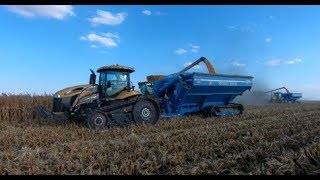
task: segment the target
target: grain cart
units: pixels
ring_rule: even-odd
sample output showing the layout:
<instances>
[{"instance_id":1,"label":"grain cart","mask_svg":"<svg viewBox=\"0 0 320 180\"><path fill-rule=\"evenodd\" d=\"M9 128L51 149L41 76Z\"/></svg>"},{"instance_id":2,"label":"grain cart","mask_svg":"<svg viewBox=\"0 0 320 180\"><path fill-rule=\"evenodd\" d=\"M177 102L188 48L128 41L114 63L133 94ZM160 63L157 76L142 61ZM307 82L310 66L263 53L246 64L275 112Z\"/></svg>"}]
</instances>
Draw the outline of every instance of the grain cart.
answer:
<instances>
[{"instance_id":1,"label":"grain cart","mask_svg":"<svg viewBox=\"0 0 320 180\"><path fill-rule=\"evenodd\" d=\"M299 103L299 101L296 101L302 97L302 93L291 93L286 87L282 87L270 91L264 92L268 94L270 93L270 98L269 102L272 103ZM285 92L281 92L280 90L285 90Z\"/></svg>"},{"instance_id":2,"label":"grain cart","mask_svg":"<svg viewBox=\"0 0 320 180\"><path fill-rule=\"evenodd\" d=\"M167 75L152 75L147 77L147 82L139 82L140 92L135 90L130 81L130 74L135 71L133 68L119 65L105 66L98 69L97 71L100 75L98 84L95 83L96 75L92 69L89 84L71 87L61 90L54 94L53 99L53 111L51 112L42 107L36 107L35 112L40 116L57 120L62 120L73 119L85 121L88 127L93 128L114 127L145 123L154 124L158 121L160 117L170 117L179 116L196 113L201 113L210 116L221 116L241 114L244 109L242 105L230 103L234 98L252 87L252 76L225 75L216 73L214 68L206 58L202 57L178 73ZM203 61L207 66L209 73L204 73L195 72L191 73L186 71Z\"/></svg>"},{"instance_id":3,"label":"grain cart","mask_svg":"<svg viewBox=\"0 0 320 180\"><path fill-rule=\"evenodd\" d=\"M151 94L160 101L161 117L171 117L197 113L201 113L207 116L220 116L237 115L242 114L244 107L240 104L230 103L234 98L240 95L247 90L250 90L252 86L252 81L253 77L249 76L230 75L218 74L216 72L210 61L203 57L200 58L200 59L191 64L180 72L172 74L166 76L162 75L152 75L147 77L148 82L138 83L142 93L150 96ZM208 70L208 73L192 72L186 72L191 68L199 64L200 62L204 62Z\"/></svg>"}]
</instances>

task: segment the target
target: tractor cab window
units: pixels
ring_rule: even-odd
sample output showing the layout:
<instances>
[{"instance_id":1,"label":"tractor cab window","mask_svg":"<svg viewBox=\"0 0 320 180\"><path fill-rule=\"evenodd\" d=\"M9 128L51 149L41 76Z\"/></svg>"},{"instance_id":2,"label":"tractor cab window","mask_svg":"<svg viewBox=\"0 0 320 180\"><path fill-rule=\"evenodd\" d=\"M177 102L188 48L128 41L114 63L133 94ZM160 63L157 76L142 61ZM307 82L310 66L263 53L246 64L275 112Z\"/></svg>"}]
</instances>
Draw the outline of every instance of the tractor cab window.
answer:
<instances>
[{"instance_id":1,"label":"tractor cab window","mask_svg":"<svg viewBox=\"0 0 320 180\"><path fill-rule=\"evenodd\" d=\"M101 72L100 77L100 84L102 87L102 93L107 93L108 96L113 96L119 93L125 89L128 85L129 79L128 73L126 72L107 71L105 72Z\"/></svg>"}]
</instances>

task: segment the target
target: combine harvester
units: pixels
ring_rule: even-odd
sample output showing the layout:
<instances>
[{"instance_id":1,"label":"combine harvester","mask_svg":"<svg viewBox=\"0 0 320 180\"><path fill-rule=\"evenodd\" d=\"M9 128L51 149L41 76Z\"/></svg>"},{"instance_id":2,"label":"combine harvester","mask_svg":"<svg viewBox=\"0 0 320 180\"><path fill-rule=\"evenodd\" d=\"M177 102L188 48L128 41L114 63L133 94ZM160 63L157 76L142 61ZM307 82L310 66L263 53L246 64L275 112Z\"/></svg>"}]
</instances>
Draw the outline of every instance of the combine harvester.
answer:
<instances>
[{"instance_id":1,"label":"combine harvester","mask_svg":"<svg viewBox=\"0 0 320 180\"><path fill-rule=\"evenodd\" d=\"M302 93L291 93L286 87L282 87L280 88L265 92L266 94L270 93L270 98L269 102L272 103L299 103L301 102L297 101L298 99L302 98ZM280 90L285 90L285 94L284 92L280 92Z\"/></svg>"},{"instance_id":2,"label":"combine harvester","mask_svg":"<svg viewBox=\"0 0 320 180\"><path fill-rule=\"evenodd\" d=\"M141 92L134 90L134 86L131 86L130 75L135 70L130 67L115 65L101 67L97 71L100 75L98 84L95 83L96 74L91 70L90 80L89 84L71 87L61 90L54 94L53 101L53 111L51 112L41 107L37 107L35 111L38 115L48 118L59 120L75 119L85 121L89 128L97 128L125 126L129 124L154 124L158 121L160 117L170 117L181 116L191 114L203 114L207 116L225 116L242 114L244 110L243 106L239 104L230 103L233 99L252 87L252 81L253 77L249 76L229 75L217 74L211 63L206 58L202 57L178 73L167 75L152 75L147 77L147 81L138 83ZM199 63L204 62L208 69L208 73L190 72L186 72Z\"/></svg>"}]
</instances>

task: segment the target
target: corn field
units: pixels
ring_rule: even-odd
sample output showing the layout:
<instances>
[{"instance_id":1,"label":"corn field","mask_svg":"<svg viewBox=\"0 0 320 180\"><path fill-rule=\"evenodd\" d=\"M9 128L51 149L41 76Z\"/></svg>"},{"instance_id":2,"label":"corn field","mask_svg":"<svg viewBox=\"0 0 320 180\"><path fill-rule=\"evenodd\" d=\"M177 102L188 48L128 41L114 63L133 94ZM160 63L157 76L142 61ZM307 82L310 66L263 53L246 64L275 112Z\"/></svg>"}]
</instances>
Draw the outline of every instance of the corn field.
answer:
<instances>
[{"instance_id":1,"label":"corn field","mask_svg":"<svg viewBox=\"0 0 320 180\"><path fill-rule=\"evenodd\" d=\"M41 105L51 109L52 104L51 95L19 95L1 94L0 99L0 175L31 174L118 174L122 175L131 174L137 175L144 174L182 174L236 175L240 174L259 175L302 175L320 174L320 103L283 104L254 106L246 106L243 115L234 117L206 118L193 116L169 119L162 119L154 126L150 125L130 126L126 128L120 128L97 130L88 129L81 123L70 121L58 123L36 117L32 111L35 106Z\"/></svg>"}]
</instances>

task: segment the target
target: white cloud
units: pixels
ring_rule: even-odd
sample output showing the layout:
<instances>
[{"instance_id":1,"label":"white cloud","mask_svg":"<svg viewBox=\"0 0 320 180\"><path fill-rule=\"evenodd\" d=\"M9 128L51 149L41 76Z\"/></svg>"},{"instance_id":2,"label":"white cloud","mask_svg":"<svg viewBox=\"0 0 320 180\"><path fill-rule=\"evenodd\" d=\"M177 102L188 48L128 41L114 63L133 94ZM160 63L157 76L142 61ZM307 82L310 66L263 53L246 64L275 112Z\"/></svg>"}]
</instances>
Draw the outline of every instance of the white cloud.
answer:
<instances>
[{"instance_id":1,"label":"white cloud","mask_svg":"<svg viewBox=\"0 0 320 180\"><path fill-rule=\"evenodd\" d=\"M271 66L279 66L281 63L281 61L277 59L273 59L275 60L269 60L265 62L266 65Z\"/></svg>"},{"instance_id":2,"label":"white cloud","mask_svg":"<svg viewBox=\"0 0 320 180\"><path fill-rule=\"evenodd\" d=\"M7 6L9 11L16 13L25 17L30 17L28 18L35 17L43 17L52 18L60 20L64 19L67 16L74 16L75 14L73 11L73 7L70 5L9 5L11 6Z\"/></svg>"},{"instance_id":3,"label":"white cloud","mask_svg":"<svg viewBox=\"0 0 320 180\"><path fill-rule=\"evenodd\" d=\"M272 41L272 38L265 38L265 42L269 43L270 42Z\"/></svg>"},{"instance_id":4,"label":"white cloud","mask_svg":"<svg viewBox=\"0 0 320 180\"><path fill-rule=\"evenodd\" d=\"M190 50L194 53L196 53L200 50L196 49L192 49Z\"/></svg>"},{"instance_id":5,"label":"white cloud","mask_svg":"<svg viewBox=\"0 0 320 180\"><path fill-rule=\"evenodd\" d=\"M116 47L119 45L114 41L120 38L116 35L111 33L105 33L107 34L101 33L101 35L98 35L94 33L91 33L86 36L87 37L81 36L80 39L82 40L86 40L91 42L95 42L99 43L104 46L109 48ZM97 46L95 45L91 45L92 48L97 48Z\"/></svg>"},{"instance_id":6,"label":"white cloud","mask_svg":"<svg viewBox=\"0 0 320 180\"><path fill-rule=\"evenodd\" d=\"M296 64L302 62L302 60L300 59L296 59L292 60L284 61L285 64Z\"/></svg>"},{"instance_id":7,"label":"white cloud","mask_svg":"<svg viewBox=\"0 0 320 180\"><path fill-rule=\"evenodd\" d=\"M186 62L184 65L184 67L186 67L192 64L191 62ZM196 65L192 68L199 69L202 67L200 65Z\"/></svg>"},{"instance_id":8,"label":"white cloud","mask_svg":"<svg viewBox=\"0 0 320 180\"><path fill-rule=\"evenodd\" d=\"M193 45L191 44L192 49L200 49L200 46Z\"/></svg>"},{"instance_id":9,"label":"white cloud","mask_svg":"<svg viewBox=\"0 0 320 180\"><path fill-rule=\"evenodd\" d=\"M227 30L231 31L235 31L248 32L253 33L257 27L257 23L253 22L248 22L247 24L243 25L229 25L225 26Z\"/></svg>"},{"instance_id":10,"label":"white cloud","mask_svg":"<svg viewBox=\"0 0 320 180\"><path fill-rule=\"evenodd\" d=\"M97 10L97 16L94 17L89 19L90 22L94 25L104 24L105 25L118 25L122 23L125 19L127 17L127 13L121 12L122 13L112 14L111 12L107 11Z\"/></svg>"},{"instance_id":11,"label":"white cloud","mask_svg":"<svg viewBox=\"0 0 320 180\"><path fill-rule=\"evenodd\" d=\"M149 16L153 13L152 12L148 10L146 10L142 11L143 14L147 16Z\"/></svg>"},{"instance_id":12,"label":"white cloud","mask_svg":"<svg viewBox=\"0 0 320 180\"><path fill-rule=\"evenodd\" d=\"M107 47L115 47L119 46L117 44L112 38L100 36L96 34L92 33L87 36L87 37L89 41L94 42L98 42L103 45Z\"/></svg>"},{"instance_id":13,"label":"white cloud","mask_svg":"<svg viewBox=\"0 0 320 180\"><path fill-rule=\"evenodd\" d=\"M176 50L175 49L174 53L179 55L183 54L187 52L187 50L180 48Z\"/></svg>"},{"instance_id":14,"label":"white cloud","mask_svg":"<svg viewBox=\"0 0 320 180\"><path fill-rule=\"evenodd\" d=\"M200 47L200 46L195 45L191 44L189 44L191 48L191 51L195 53L197 53L199 51Z\"/></svg>"},{"instance_id":15,"label":"white cloud","mask_svg":"<svg viewBox=\"0 0 320 180\"><path fill-rule=\"evenodd\" d=\"M285 60L275 59L273 60L265 61L265 65L272 66L288 65L290 65L300 63L303 61L301 59Z\"/></svg>"},{"instance_id":16,"label":"white cloud","mask_svg":"<svg viewBox=\"0 0 320 180\"><path fill-rule=\"evenodd\" d=\"M236 62L232 62L231 64L234 66L241 67L245 67L247 65L242 63Z\"/></svg>"},{"instance_id":17,"label":"white cloud","mask_svg":"<svg viewBox=\"0 0 320 180\"><path fill-rule=\"evenodd\" d=\"M86 40L88 39L84 36L82 36L81 35L80 40Z\"/></svg>"},{"instance_id":18,"label":"white cloud","mask_svg":"<svg viewBox=\"0 0 320 180\"><path fill-rule=\"evenodd\" d=\"M118 40L120 39L118 35L117 34L113 34L108 32L109 33L103 33L104 36L108 38L112 38Z\"/></svg>"},{"instance_id":19,"label":"white cloud","mask_svg":"<svg viewBox=\"0 0 320 180\"><path fill-rule=\"evenodd\" d=\"M89 46L92 48L98 48L98 46L93 44L94 45Z\"/></svg>"}]
</instances>

